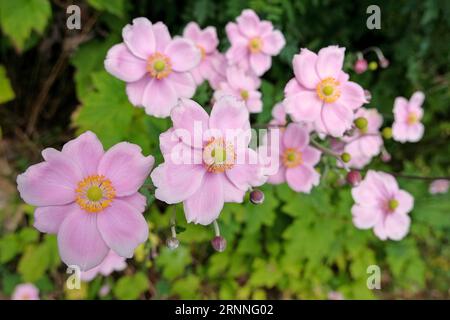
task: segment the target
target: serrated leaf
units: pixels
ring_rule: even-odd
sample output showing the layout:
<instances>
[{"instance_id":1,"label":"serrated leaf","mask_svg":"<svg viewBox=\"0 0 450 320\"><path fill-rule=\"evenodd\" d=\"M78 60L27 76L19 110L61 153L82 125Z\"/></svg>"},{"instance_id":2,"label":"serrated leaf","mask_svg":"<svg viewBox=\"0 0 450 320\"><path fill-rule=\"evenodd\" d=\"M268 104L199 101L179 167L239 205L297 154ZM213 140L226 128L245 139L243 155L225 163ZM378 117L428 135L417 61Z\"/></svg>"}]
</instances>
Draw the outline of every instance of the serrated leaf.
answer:
<instances>
[{"instance_id":1,"label":"serrated leaf","mask_svg":"<svg viewBox=\"0 0 450 320\"><path fill-rule=\"evenodd\" d=\"M9 80L7 76L5 67L2 65L0 65L0 104L5 103L15 98L15 94L12 88Z\"/></svg>"},{"instance_id":2,"label":"serrated leaf","mask_svg":"<svg viewBox=\"0 0 450 320\"><path fill-rule=\"evenodd\" d=\"M146 275L140 271L135 274L130 276L125 276L119 279L117 283L114 288L114 293L117 298L125 300L133 300L139 298L139 296L149 288L149 281Z\"/></svg>"}]
</instances>

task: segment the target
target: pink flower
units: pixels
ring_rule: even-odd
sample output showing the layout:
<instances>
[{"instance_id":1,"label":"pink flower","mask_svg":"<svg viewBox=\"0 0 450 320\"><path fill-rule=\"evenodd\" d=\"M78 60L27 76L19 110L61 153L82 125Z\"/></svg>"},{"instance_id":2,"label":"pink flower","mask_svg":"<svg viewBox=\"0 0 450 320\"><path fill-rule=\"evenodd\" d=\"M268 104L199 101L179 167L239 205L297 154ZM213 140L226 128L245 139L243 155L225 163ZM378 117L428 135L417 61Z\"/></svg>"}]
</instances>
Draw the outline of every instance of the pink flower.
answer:
<instances>
[{"instance_id":1,"label":"pink flower","mask_svg":"<svg viewBox=\"0 0 450 320\"><path fill-rule=\"evenodd\" d=\"M266 180L262 173L262 166L258 164L256 152L248 147L251 136L249 118L249 114L242 102L233 97L229 96L217 100L209 116L202 107L192 100L183 99L178 107L173 110L171 116L174 127L160 137L161 148L164 158L164 163L160 165L152 172L151 177L156 189L155 194L156 198L170 204L183 202L185 214L187 221L207 225L217 219L225 202L234 202L241 203L246 192L250 187L261 185Z\"/></svg>"},{"instance_id":2,"label":"pink flower","mask_svg":"<svg viewBox=\"0 0 450 320\"><path fill-rule=\"evenodd\" d=\"M375 235L382 240L390 239L395 240L400 240L405 237L408 232L410 224L410 218L407 213L413 209L414 199L408 192L399 189L398 185L394 177L386 173L369 170L366 175L365 179L356 187L352 189L352 196L356 203L352 208L353 222L357 228L364 229L373 228Z\"/></svg>"},{"instance_id":3,"label":"pink flower","mask_svg":"<svg viewBox=\"0 0 450 320\"><path fill-rule=\"evenodd\" d=\"M351 136L344 136L342 140L344 145L342 150L334 150L340 153L345 152L350 153L351 159L347 164L348 167L361 169L369 163L373 157L380 153L383 142L379 130L382 124L383 119L376 109L370 109L360 108L355 114L355 118L362 117L367 120L367 128L362 130L355 128Z\"/></svg>"},{"instance_id":4,"label":"pink flower","mask_svg":"<svg viewBox=\"0 0 450 320\"><path fill-rule=\"evenodd\" d=\"M354 71L358 74L361 74L365 72L367 70L368 66L367 60L363 59L365 58L359 58L355 63L353 69L354 67Z\"/></svg>"},{"instance_id":5,"label":"pink flower","mask_svg":"<svg viewBox=\"0 0 450 320\"><path fill-rule=\"evenodd\" d=\"M447 192L449 188L449 180L443 179L437 179L432 182L429 187L429 192L430 194L434 194L447 193Z\"/></svg>"},{"instance_id":6,"label":"pink flower","mask_svg":"<svg viewBox=\"0 0 450 320\"><path fill-rule=\"evenodd\" d=\"M289 81L285 89L285 99L284 103L286 111L295 122L314 122L317 130L335 137L341 137L345 131L352 127L354 116L353 112L366 102L364 91L359 85L348 80L348 75L342 71L345 48L340 48L336 46L330 46L320 50L318 55L306 49L302 49L300 53L294 56L293 63L295 78Z\"/></svg>"},{"instance_id":7,"label":"pink flower","mask_svg":"<svg viewBox=\"0 0 450 320\"><path fill-rule=\"evenodd\" d=\"M215 52L210 58L211 64L214 71L208 79L209 84L214 90L218 90L220 88L220 84L225 81L226 81L226 72L228 67L228 63L226 59L225 55L219 52Z\"/></svg>"},{"instance_id":8,"label":"pink flower","mask_svg":"<svg viewBox=\"0 0 450 320\"><path fill-rule=\"evenodd\" d=\"M424 126L420 121L423 116L423 111L422 107L425 97L422 92L415 92L409 101L402 97L396 97L394 104L394 122L392 128L393 139L402 143L408 142L417 142L422 138L424 131Z\"/></svg>"},{"instance_id":9,"label":"pink flower","mask_svg":"<svg viewBox=\"0 0 450 320\"><path fill-rule=\"evenodd\" d=\"M321 152L313 147L309 146L309 137L308 130L299 124L290 123L285 130L281 130L279 146L280 146L279 152L270 156L273 157L279 157L279 161L280 165L277 172L273 175L269 176L268 183L275 184L286 182L290 188L298 192L309 193L313 186L317 186L320 181L320 174L313 168L320 160Z\"/></svg>"},{"instance_id":10,"label":"pink flower","mask_svg":"<svg viewBox=\"0 0 450 320\"><path fill-rule=\"evenodd\" d=\"M131 258L137 245L146 241L148 237L148 226L142 214L146 205L146 198L138 192L151 170L155 159L151 156L144 157L139 146L125 142L119 143L105 152L101 143L94 133L88 131L64 145L61 152L49 147L42 152L44 162L31 166L22 174L17 177L18 189L23 200L31 205L36 206L34 226L42 232L57 234L59 251L62 260L68 265L77 265L83 271L94 268L103 261L111 249L120 256Z\"/></svg>"},{"instance_id":11,"label":"pink flower","mask_svg":"<svg viewBox=\"0 0 450 320\"><path fill-rule=\"evenodd\" d=\"M125 26L122 32L124 42L114 46L108 51L104 66L108 72L127 83L126 92L131 103L135 106L144 106L147 114L157 117L167 117L180 98L184 97L189 98L194 95L196 88L195 82L190 72L201 62L201 50L189 40L177 37L172 39L166 26L160 22L153 24L146 18L135 18L132 25Z\"/></svg>"},{"instance_id":12,"label":"pink flower","mask_svg":"<svg viewBox=\"0 0 450 320\"><path fill-rule=\"evenodd\" d=\"M270 122L271 125L279 126L283 126L287 124L287 116L285 110L285 109L282 103L277 103L272 110L272 119Z\"/></svg>"},{"instance_id":13,"label":"pink flower","mask_svg":"<svg viewBox=\"0 0 450 320\"><path fill-rule=\"evenodd\" d=\"M247 75L243 69L232 66L227 69L226 76L227 81L220 84L220 89L214 93L214 97L217 101L221 97L229 95L236 97L238 99L243 101L249 112L254 113L262 112L262 106L261 94L258 90L260 83L259 79L253 76Z\"/></svg>"},{"instance_id":14,"label":"pink flower","mask_svg":"<svg viewBox=\"0 0 450 320\"><path fill-rule=\"evenodd\" d=\"M218 53L217 48L219 42L215 27L208 27L202 30L200 28L196 22L190 22L185 28L183 34L184 38L190 39L201 51L201 60L198 66L194 68L191 72L197 85L199 85L205 80L215 79L217 76L217 72L215 66L213 65L213 61Z\"/></svg>"},{"instance_id":15,"label":"pink flower","mask_svg":"<svg viewBox=\"0 0 450 320\"><path fill-rule=\"evenodd\" d=\"M272 56L278 55L285 44L285 40L283 34L277 30L273 30L273 26L271 22L267 21L261 21L254 11L250 9L245 9L237 19L237 23L229 22L226 26L226 33L231 44L230 48L225 55L231 64L236 64L245 70L250 70L258 76L262 75L270 68L271 64Z\"/></svg>"},{"instance_id":16,"label":"pink flower","mask_svg":"<svg viewBox=\"0 0 450 320\"><path fill-rule=\"evenodd\" d=\"M118 255L113 251L111 250L102 262L97 266L91 269L81 273L81 280L87 282L93 279L99 274L106 276L110 275L113 271L120 271L124 270L127 266L126 261L125 263L125 258Z\"/></svg>"},{"instance_id":17,"label":"pink flower","mask_svg":"<svg viewBox=\"0 0 450 320\"><path fill-rule=\"evenodd\" d=\"M24 283L16 286L12 295L11 299L14 300L40 300L39 294L39 290L37 287L30 283Z\"/></svg>"}]
</instances>

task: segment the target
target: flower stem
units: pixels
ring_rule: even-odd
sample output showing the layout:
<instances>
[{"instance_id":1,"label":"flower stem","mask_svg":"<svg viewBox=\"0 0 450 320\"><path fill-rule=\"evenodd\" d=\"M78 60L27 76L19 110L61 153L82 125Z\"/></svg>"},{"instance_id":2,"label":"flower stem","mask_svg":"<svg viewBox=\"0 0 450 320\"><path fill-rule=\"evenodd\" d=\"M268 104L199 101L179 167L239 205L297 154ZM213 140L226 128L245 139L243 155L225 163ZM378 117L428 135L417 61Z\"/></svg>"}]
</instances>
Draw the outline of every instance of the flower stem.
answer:
<instances>
[{"instance_id":1,"label":"flower stem","mask_svg":"<svg viewBox=\"0 0 450 320\"><path fill-rule=\"evenodd\" d=\"M215 234L217 237L220 236L220 229L216 219L213 223Z\"/></svg>"}]
</instances>

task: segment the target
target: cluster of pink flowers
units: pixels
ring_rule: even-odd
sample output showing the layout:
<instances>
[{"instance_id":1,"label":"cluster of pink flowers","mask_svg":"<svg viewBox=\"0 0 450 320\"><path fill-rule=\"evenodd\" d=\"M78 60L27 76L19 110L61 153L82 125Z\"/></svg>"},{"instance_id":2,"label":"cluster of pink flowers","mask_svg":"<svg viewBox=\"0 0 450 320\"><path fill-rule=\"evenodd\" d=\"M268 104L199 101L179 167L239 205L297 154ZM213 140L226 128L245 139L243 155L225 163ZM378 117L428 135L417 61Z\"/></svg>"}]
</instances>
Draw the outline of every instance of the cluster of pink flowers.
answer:
<instances>
[{"instance_id":1,"label":"cluster of pink flowers","mask_svg":"<svg viewBox=\"0 0 450 320\"><path fill-rule=\"evenodd\" d=\"M123 42L114 46L108 51L105 63L106 70L126 83L126 92L133 106L144 107L147 114L157 117L171 117L172 127L160 135L160 147L164 160L151 172L154 162L153 156L144 156L137 145L121 141L106 152L94 133L86 132L64 145L61 151L49 148L42 152L43 162L33 165L16 178L22 200L36 207L34 226L42 232L57 234L60 257L68 265L78 265L83 272L83 279L88 281L98 274L109 275L112 271L126 268L125 259L133 256L135 248L148 239L148 225L143 216L147 199L138 192L149 175L156 189L154 197L169 204L183 203L186 221L206 225L215 222L226 202L242 203L247 191L252 190L251 200L256 204L264 200L263 192L253 189L267 182L272 184L287 183L294 191L308 193L320 183L321 176L315 168L323 155L330 154L338 158L340 167L361 169L384 149L382 136L380 132L383 119L376 109L366 109L361 106L369 102L362 87L351 80L343 70L345 48L330 45L316 53L304 48L293 59L294 78L287 83L284 92L284 99L273 108L269 129L257 151L250 147L251 139L250 113L261 112L263 107L260 90L261 77L271 66L273 56L278 55L285 44L284 36L268 21L261 21L254 11L245 9L237 19L225 27L231 46L225 54L219 53L217 32L212 26L202 30L195 22L188 23L181 37L172 37L163 22L152 23L147 18L137 18L122 30ZM413 201L411 195L399 188L393 176L369 170L362 182L360 172L352 172L350 182L355 203L352 209L354 226L363 229L373 228L379 239L401 240L408 232ZM416 92L409 101L400 97L395 100L393 132L394 140L418 142L425 130L422 124L424 93ZM210 114L192 99L198 85L206 80L215 91ZM223 251L226 243L217 235L213 245ZM436 193L448 188L435 182L429 191ZM330 150L316 142L316 136L332 145ZM25 296L36 297L38 293L24 287ZM175 238L173 248L178 245Z\"/></svg>"}]
</instances>

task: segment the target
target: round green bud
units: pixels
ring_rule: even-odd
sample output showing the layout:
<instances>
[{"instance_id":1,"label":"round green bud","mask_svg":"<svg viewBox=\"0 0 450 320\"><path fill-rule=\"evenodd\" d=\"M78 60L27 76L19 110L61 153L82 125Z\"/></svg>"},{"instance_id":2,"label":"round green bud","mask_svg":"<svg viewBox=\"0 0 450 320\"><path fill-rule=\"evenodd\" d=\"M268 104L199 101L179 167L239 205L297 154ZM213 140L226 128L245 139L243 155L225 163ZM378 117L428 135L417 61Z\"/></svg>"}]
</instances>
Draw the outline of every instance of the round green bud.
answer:
<instances>
[{"instance_id":1,"label":"round green bud","mask_svg":"<svg viewBox=\"0 0 450 320\"><path fill-rule=\"evenodd\" d=\"M382 130L382 134L385 139L391 139L392 137L392 128L388 127L386 127Z\"/></svg>"},{"instance_id":2,"label":"round green bud","mask_svg":"<svg viewBox=\"0 0 450 320\"><path fill-rule=\"evenodd\" d=\"M349 153L345 152L341 154L341 160L346 163L348 163L351 159L351 155Z\"/></svg>"},{"instance_id":3,"label":"round green bud","mask_svg":"<svg viewBox=\"0 0 450 320\"><path fill-rule=\"evenodd\" d=\"M368 125L368 122L366 118L363 117L359 117L355 119L354 123L357 128L361 130L366 129Z\"/></svg>"}]
</instances>

